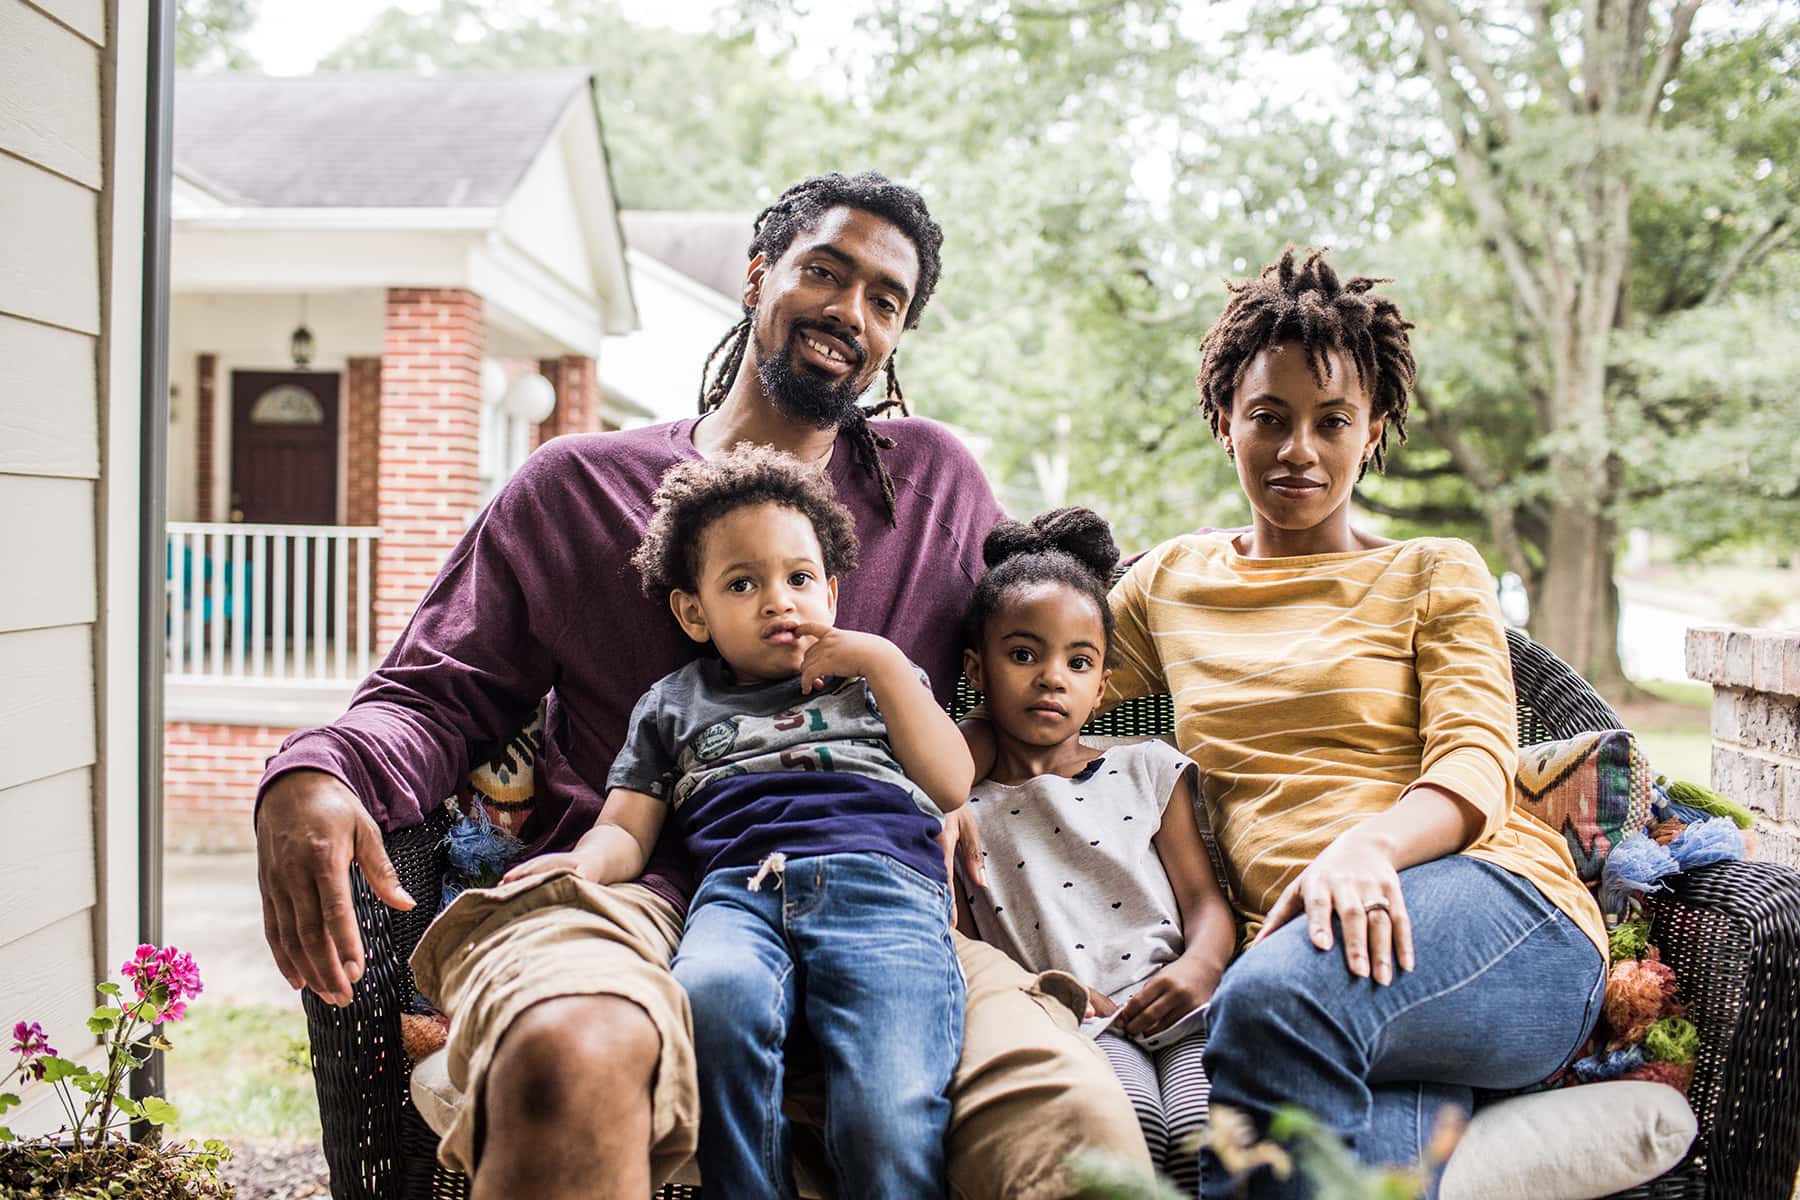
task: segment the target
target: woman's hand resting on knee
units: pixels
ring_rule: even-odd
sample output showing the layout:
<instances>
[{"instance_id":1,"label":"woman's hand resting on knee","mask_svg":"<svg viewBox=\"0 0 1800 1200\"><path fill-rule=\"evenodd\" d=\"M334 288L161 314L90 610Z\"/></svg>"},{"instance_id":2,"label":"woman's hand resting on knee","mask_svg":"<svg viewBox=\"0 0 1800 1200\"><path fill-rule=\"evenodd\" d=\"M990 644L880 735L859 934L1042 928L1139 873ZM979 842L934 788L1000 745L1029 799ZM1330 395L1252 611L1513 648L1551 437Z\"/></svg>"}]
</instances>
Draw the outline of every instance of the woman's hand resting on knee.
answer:
<instances>
[{"instance_id":1,"label":"woman's hand resting on knee","mask_svg":"<svg viewBox=\"0 0 1800 1200\"><path fill-rule=\"evenodd\" d=\"M1311 942L1322 952L1333 948L1331 917L1335 911L1343 930L1345 959L1351 974L1391 984L1395 965L1408 972L1414 968L1412 926L1399 879L1400 870L1464 850L1482 834L1483 812L1459 796L1433 784L1421 782L1409 789L1391 809L1366 819L1338 837L1288 885L1272 907L1255 941L1259 942L1304 912Z\"/></svg>"},{"instance_id":2,"label":"woman's hand resting on knee","mask_svg":"<svg viewBox=\"0 0 1800 1200\"><path fill-rule=\"evenodd\" d=\"M1338 837L1287 886L1272 908L1255 941L1260 942L1289 921L1304 914L1312 944L1323 952L1333 948L1332 916L1335 912L1342 927L1345 959L1350 973L1385 985L1392 981L1396 960L1404 971L1413 969L1411 926L1396 867L1377 840L1362 835L1361 826Z\"/></svg>"}]
</instances>

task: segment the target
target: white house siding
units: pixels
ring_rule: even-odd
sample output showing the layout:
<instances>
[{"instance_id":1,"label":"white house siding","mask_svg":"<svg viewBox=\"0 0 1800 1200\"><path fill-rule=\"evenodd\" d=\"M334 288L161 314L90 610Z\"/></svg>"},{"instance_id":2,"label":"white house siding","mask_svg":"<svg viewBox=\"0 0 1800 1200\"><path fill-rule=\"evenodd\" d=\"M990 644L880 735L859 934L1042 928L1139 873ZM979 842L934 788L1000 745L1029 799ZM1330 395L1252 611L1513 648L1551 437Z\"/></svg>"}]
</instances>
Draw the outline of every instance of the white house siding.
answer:
<instances>
[{"instance_id":1,"label":"white house siding","mask_svg":"<svg viewBox=\"0 0 1800 1200\"><path fill-rule=\"evenodd\" d=\"M138 306L146 43L142 0L0 0L0 555L9 581L0 591L0 830L0 1027L19 1019L37 1019L64 1053L92 1053L94 1040L85 1027L101 965L136 933L136 805L128 783L134 774L136 506ZM22 1130L53 1123L54 1110L39 1087L11 1125ZM116 241L129 262L115 264L109 250Z\"/></svg>"}]
</instances>

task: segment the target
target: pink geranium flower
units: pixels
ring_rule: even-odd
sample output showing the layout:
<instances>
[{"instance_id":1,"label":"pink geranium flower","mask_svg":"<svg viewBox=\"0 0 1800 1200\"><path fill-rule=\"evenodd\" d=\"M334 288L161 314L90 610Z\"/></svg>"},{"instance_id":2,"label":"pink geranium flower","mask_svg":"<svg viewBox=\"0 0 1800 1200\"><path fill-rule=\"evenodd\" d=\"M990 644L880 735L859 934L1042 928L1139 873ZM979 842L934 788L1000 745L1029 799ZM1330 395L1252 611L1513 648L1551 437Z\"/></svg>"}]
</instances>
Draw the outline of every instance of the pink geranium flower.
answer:
<instances>
[{"instance_id":1,"label":"pink geranium flower","mask_svg":"<svg viewBox=\"0 0 1800 1200\"><path fill-rule=\"evenodd\" d=\"M155 1022L179 1020L185 1015L185 1001L199 995L203 989L203 984L193 957L174 946L160 948L143 943L121 967L121 973L131 981L139 999L152 1002L160 1010L149 1018Z\"/></svg>"},{"instance_id":2,"label":"pink geranium flower","mask_svg":"<svg viewBox=\"0 0 1800 1200\"><path fill-rule=\"evenodd\" d=\"M36 1079L42 1079L44 1074L42 1058L57 1056L57 1051L49 1045L44 1031L39 1023L21 1021L15 1024L12 1051L19 1056L19 1070L21 1077L28 1072Z\"/></svg>"}]
</instances>

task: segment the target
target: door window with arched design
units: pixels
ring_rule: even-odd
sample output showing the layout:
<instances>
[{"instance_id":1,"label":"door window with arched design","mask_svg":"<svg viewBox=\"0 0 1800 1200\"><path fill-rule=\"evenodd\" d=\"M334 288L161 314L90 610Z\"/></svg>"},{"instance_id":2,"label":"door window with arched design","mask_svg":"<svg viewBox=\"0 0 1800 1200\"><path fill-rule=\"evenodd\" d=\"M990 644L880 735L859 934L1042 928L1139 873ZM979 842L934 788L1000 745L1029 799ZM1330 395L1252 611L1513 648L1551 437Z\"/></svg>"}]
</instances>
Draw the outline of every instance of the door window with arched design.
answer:
<instances>
[{"instance_id":1,"label":"door window with arched design","mask_svg":"<svg viewBox=\"0 0 1800 1200\"><path fill-rule=\"evenodd\" d=\"M319 425L325 422L324 408L317 396L305 389L291 384L281 384L263 391L253 402L249 417L250 423L258 425Z\"/></svg>"}]
</instances>

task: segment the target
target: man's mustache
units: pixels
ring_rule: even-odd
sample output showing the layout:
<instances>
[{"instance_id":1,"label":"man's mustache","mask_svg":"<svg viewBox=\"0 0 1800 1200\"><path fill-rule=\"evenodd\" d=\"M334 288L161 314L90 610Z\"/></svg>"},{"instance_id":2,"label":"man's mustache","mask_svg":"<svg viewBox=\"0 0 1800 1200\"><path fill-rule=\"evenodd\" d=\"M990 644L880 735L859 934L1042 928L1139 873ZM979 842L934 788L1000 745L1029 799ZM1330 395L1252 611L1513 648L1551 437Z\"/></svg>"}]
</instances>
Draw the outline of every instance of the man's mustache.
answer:
<instances>
[{"instance_id":1,"label":"man's mustache","mask_svg":"<svg viewBox=\"0 0 1800 1200\"><path fill-rule=\"evenodd\" d=\"M810 329L846 347L853 356L853 367L859 371L867 362L867 353L855 336L838 330L821 322L801 319L795 322L792 328L792 336L797 336L803 332Z\"/></svg>"}]
</instances>

